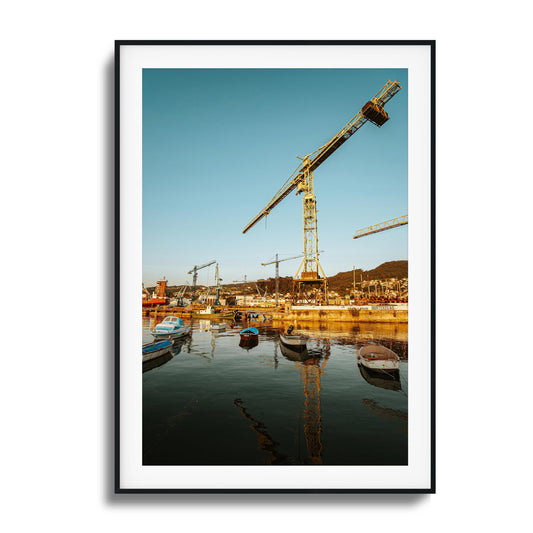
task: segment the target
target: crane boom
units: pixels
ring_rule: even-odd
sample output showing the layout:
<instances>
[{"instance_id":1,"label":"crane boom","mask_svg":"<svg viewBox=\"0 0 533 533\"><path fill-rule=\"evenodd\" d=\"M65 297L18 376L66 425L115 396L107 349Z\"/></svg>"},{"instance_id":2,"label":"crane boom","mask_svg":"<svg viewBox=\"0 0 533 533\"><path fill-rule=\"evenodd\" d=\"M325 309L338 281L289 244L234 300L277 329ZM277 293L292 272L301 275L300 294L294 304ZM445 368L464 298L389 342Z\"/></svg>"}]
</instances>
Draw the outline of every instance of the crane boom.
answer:
<instances>
[{"instance_id":1,"label":"crane boom","mask_svg":"<svg viewBox=\"0 0 533 533\"><path fill-rule=\"evenodd\" d=\"M195 300L196 285L198 274L198 270L202 269L215 263L217 261L215 260L214 260L200 266L195 266L187 273L189 274L193 274L193 279L192 292L191 301Z\"/></svg>"},{"instance_id":2,"label":"crane boom","mask_svg":"<svg viewBox=\"0 0 533 533\"><path fill-rule=\"evenodd\" d=\"M390 220L357 230L353 238L354 239L358 238L383 231L404 225L408 223L408 215L404 215Z\"/></svg>"},{"instance_id":3,"label":"crane boom","mask_svg":"<svg viewBox=\"0 0 533 533\"><path fill-rule=\"evenodd\" d=\"M211 265L215 263L216 261L214 260L200 266L194 266L188 273L188 274L192 274L196 271Z\"/></svg>"},{"instance_id":4,"label":"crane boom","mask_svg":"<svg viewBox=\"0 0 533 533\"><path fill-rule=\"evenodd\" d=\"M266 266L270 264L278 263L284 261L291 260L302 257L303 255L304 254L299 254L299 255L286 258L277 260L279 259L277 259L266 263L261 263L262 266Z\"/></svg>"},{"instance_id":5,"label":"crane boom","mask_svg":"<svg viewBox=\"0 0 533 533\"><path fill-rule=\"evenodd\" d=\"M313 171L317 168L369 120L380 127L389 117L382 108L401 88L399 81L388 81L364 107L334 136L325 144L306 156L301 163L264 209L260 211L244 229L243 234L253 227L257 222L267 215L286 197L302 183L304 182L306 174Z\"/></svg>"}]
</instances>

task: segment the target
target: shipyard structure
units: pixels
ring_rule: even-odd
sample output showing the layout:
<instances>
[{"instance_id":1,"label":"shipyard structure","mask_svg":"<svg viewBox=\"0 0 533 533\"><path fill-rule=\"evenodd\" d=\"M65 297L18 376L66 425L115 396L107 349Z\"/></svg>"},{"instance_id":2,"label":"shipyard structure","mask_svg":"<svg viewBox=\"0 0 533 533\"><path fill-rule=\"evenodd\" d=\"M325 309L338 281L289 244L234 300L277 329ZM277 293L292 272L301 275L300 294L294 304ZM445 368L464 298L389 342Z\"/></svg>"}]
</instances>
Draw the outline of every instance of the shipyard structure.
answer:
<instances>
[{"instance_id":1,"label":"shipyard structure","mask_svg":"<svg viewBox=\"0 0 533 533\"><path fill-rule=\"evenodd\" d=\"M233 310L235 318L257 314L273 320L347 322L395 322L400 323L408 321L407 295L407 278L383 280L372 279L353 281L353 287L348 294L332 291L319 259L322 252L318 246L317 217L317 203L314 191L314 173L319 167L368 122L380 128L387 123L390 117L383 107L402 89L399 82L389 80L328 142L302 157L298 156L300 163L273 197L242 230L244 235L293 192L302 196L303 216L303 252L299 255L282 259L277 252L274 260L262 263L263 267L274 263L276 269L275 286L268 297L267 289L258 282L248 281L246 275L240 280L234 280L236 291L222 290L217 262L214 288L212 292L207 287L197 287L197 271L213 264L215 260L192 267L188 274L192 274L192 285L180 286L171 299L165 295L166 279L159 282L151 297L147 293L142 301L146 314L161 314L170 313L193 317L201 312L214 316L219 315L227 317ZM292 279L292 286L289 292L279 290L279 262L301 258L301 262ZM353 240L407 224L407 215L396 218L354 231ZM253 293L254 283L258 294Z\"/></svg>"}]
</instances>

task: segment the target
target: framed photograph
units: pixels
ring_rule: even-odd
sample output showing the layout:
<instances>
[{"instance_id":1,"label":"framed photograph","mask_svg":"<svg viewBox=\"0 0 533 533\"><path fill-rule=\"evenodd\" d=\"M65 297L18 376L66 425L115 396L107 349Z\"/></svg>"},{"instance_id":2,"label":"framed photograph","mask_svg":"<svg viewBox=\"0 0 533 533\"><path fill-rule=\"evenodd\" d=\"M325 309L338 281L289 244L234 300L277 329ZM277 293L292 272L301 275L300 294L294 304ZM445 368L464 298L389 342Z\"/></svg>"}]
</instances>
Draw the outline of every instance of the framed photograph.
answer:
<instances>
[{"instance_id":1,"label":"framed photograph","mask_svg":"<svg viewBox=\"0 0 533 533\"><path fill-rule=\"evenodd\" d=\"M281 492L434 493L435 483L435 41L117 41L115 50L116 94L116 418L115 492L123 493Z\"/></svg>"}]
</instances>

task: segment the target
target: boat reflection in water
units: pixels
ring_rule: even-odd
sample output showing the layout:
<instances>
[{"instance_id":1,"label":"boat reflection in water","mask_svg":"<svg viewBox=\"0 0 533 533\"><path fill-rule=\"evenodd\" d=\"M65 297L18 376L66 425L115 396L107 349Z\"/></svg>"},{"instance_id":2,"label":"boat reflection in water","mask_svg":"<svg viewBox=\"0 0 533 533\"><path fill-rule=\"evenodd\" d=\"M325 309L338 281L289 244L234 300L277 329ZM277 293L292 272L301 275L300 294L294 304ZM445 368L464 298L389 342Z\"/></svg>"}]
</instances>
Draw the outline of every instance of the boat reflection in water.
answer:
<instances>
[{"instance_id":1,"label":"boat reflection in water","mask_svg":"<svg viewBox=\"0 0 533 533\"><path fill-rule=\"evenodd\" d=\"M249 350L257 346L259 341L257 337L247 338L241 338L239 344L240 347L244 349Z\"/></svg>"},{"instance_id":2,"label":"boat reflection in water","mask_svg":"<svg viewBox=\"0 0 533 533\"><path fill-rule=\"evenodd\" d=\"M172 359L173 357L172 353L168 352L167 353L155 359L143 362L142 369L143 373L163 365Z\"/></svg>"},{"instance_id":3,"label":"boat reflection in water","mask_svg":"<svg viewBox=\"0 0 533 533\"><path fill-rule=\"evenodd\" d=\"M284 357L289 360L294 362L300 372L304 387L304 397L303 422L308 458L302 462L305 464L323 464L322 454L323 450L323 445L321 437L322 433L321 412L321 400L320 396L321 388L321 378L329 357L328 344L325 351L325 356L321 364L322 355L322 351L313 351L310 353L306 347L303 351L293 350L287 346L280 342L279 346Z\"/></svg>"},{"instance_id":4,"label":"boat reflection in water","mask_svg":"<svg viewBox=\"0 0 533 533\"><path fill-rule=\"evenodd\" d=\"M398 391L402 390L399 371L391 371L386 373L382 371L380 372L373 371L366 368L361 365L358 365L361 374L365 381L374 386L377 387L389 390Z\"/></svg>"}]
</instances>

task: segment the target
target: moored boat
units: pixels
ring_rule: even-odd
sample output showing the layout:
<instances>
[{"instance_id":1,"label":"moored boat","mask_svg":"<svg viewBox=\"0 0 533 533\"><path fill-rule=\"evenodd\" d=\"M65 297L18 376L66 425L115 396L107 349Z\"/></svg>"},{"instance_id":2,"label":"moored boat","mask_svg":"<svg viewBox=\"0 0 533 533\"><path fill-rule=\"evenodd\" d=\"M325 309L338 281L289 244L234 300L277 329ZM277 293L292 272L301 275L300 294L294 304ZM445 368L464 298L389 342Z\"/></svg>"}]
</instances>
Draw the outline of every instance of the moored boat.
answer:
<instances>
[{"instance_id":1,"label":"moored boat","mask_svg":"<svg viewBox=\"0 0 533 533\"><path fill-rule=\"evenodd\" d=\"M256 339L258 338L258 334L259 332L257 328L253 327L248 327L240 331L240 336L242 340L251 340L255 338Z\"/></svg>"},{"instance_id":2,"label":"moored boat","mask_svg":"<svg viewBox=\"0 0 533 533\"><path fill-rule=\"evenodd\" d=\"M173 339L185 336L191 332L191 326L185 326L180 318L173 316L167 316L161 323L157 324L153 330L149 332L156 339Z\"/></svg>"},{"instance_id":3,"label":"moored boat","mask_svg":"<svg viewBox=\"0 0 533 533\"><path fill-rule=\"evenodd\" d=\"M285 334L279 332L279 337L281 342L291 349L297 351L301 351L305 350L307 345L308 337L303 335L295 335L291 333L295 327L291 325Z\"/></svg>"},{"instance_id":4,"label":"moored boat","mask_svg":"<svg viewBox=\"0 0 533 533\"><path fill-rule=\"evenodd\" d=\"M375 372L381 372L386 373L399 371L399 362L400 360L397 354L391 350L379 344L368 344L361 347L359 350L357 358L359 364L368 369Z\"/></svg>"},{"instance_id":5,"label":"moored boat","mask_svg":"<svg viewBox=\"0 0 533 533\"><path fill-rule=\"evenodd\" d=\"M152 343L144 344L142 347L142 359L143 363L157 358L165 354L170 352L173 344L174 344L174 340L166 339L168 340L157 341Z\"/></svg>"},{"instance_id":6,"label":"moored boat","mask_svg":"<svg viewBox=\"0 0 533 533\"><path fill-rule=\"evenodd\" d=\"M212 332L213 331L225 331L226 329L226 324L223 322L218 322L220 323L211 324L210 328Z\"/></svg>"}]
</instances>

